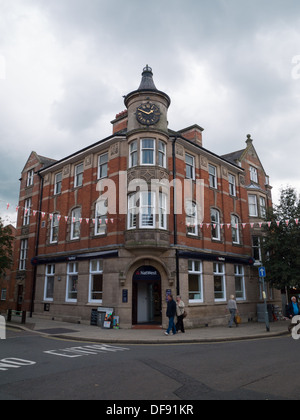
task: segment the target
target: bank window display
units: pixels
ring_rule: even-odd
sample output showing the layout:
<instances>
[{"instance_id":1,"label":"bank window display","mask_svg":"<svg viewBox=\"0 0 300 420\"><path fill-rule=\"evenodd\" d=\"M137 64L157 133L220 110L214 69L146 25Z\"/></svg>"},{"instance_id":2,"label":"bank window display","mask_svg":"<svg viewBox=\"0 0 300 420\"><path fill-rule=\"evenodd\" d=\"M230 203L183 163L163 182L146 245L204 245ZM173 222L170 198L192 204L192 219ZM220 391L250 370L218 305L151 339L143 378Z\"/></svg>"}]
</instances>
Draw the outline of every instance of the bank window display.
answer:
<instances>
[{"instance_id":1,"label":"bank window display","mask_svg":"<svg viewBox=\"0 0 300 420\"><path fill-rule=\"evenodd\" d=\"M45 284L44 293L44 300L47 301L53 301L54 293L54 289L55 269L55 265L53 264L51 264L46 266Z\"/></svg>"},{"instance_id":2,"label":"bank window display","mask_svg":"<svg viewBox=\"0 0 300 420\"><path fill-rule=\"evenodd\" d=\"M92 260L90 263L90 272L89 293L89 302L98 303L102 303L103 295L103 260Z\"/></svg>"},{"instance_id":3,"label":"bank window display","mask_svg":"<svg viewBox=\"0 0 300 420\"><path fill-rule=\"evenodd\" d=\"M244 267L241 265L236 265L234 266L235 276L235 287L236 299L239 300L245 300L245 288L244 271Z\"/></svg>"},{"instance_id":4,"label":"bank window display","mask_svg":"<svg viewBox=\"0 0 300 420\"><path fill-rule=\"evenodd\" d=\"M144 165L155 165L155 140L153 139L142 139L141 142L141 164Z\"/></svg>"},{"instance_id":5,"label":"bank window display","mask_svg":"<svg viewBox=\"0 0 300 420\"><path fill-rule=\"evenodd\" d=\"M226 299L226 294L225 273L225 265L221 263L214 263L213 265L214 277L214 294L215 300L216 302L221 301L225 301Z\"/></svg>"},{"instance_id":6,"label":"bank window display","mask_svg":"<svg viewBox=\"0 0 300 420\"><path fill-rule=\"evenodd\" d=\"M67 267L67 274L66 301L69 302L77 302L78 284L78 263L69 263Z\"/></svg>"},{"instance_id":7,"label":"bank window display","mask_svg":"<svg viewBox=\"0 0 300 420\"><path fill-rule=\"evenodd\" d=\"M200 261L194 261L190 260L188 263L188 272L189 294L189 302L192 303L203 303L203 285L202 266L202 262Z\"/></svg>"}]
</instances>

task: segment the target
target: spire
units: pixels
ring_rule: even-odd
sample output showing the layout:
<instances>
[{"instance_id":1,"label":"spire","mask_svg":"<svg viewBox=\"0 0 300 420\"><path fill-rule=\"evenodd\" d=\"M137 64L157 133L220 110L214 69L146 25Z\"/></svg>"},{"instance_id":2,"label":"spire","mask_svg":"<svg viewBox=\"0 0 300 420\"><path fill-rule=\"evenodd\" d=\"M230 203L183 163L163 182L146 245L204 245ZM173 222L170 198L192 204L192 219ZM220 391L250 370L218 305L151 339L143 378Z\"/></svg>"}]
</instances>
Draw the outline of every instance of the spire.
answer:
<instances>
[{"instance_id":1,"label":"spire","mask_svg":"<svg viewBox=\"0 0 300 420\"><path fill-rule=\"evenodd\" d=\"M147 65L146 66L143 70L142 76L142 80L140 85L138 89L139 91L144 90L157 90L157 89L154 83L153 78L152 68Z\"/></svg>"}]
</instances>

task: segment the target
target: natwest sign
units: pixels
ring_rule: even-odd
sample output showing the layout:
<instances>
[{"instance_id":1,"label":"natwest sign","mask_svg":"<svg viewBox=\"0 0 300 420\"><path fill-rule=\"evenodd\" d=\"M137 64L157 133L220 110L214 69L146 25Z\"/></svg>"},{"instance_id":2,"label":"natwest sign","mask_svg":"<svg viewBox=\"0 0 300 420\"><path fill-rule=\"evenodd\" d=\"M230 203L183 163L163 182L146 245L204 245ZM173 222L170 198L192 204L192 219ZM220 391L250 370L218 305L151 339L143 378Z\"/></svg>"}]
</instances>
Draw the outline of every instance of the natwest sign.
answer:
<instances>
[{"instance_id":1,"label":"natwest sign","mask_svg":"<svg viewBox=\"0 0 300 420\"><path fill-rule=\"evenodd\" d=\"M133 279L136 280L161 280L160 274L154 267L150 266L141 266L134 274Z\"/></svg>"}]
</instances>

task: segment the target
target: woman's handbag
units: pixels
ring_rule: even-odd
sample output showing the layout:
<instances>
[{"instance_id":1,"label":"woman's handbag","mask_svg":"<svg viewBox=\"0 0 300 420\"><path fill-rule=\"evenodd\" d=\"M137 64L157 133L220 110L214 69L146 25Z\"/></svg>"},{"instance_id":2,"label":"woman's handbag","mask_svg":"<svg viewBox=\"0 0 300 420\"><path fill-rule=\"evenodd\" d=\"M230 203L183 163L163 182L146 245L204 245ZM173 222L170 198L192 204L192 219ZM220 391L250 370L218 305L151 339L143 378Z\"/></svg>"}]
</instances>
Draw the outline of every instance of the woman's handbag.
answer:
<instances>
[{"instance_id":1,"label":"woman's handbag","mask_svg":"<svg viewBox=\"0 0 300 420\"><path fill-rule=\"evenodd\" d=\"M183 316L183 318L186 318L187 317L187 313L188 312L184 311Z\"/></svg>"},{"instance_id":2,"label":"woman's handbag","mask_svg":"<svg viewBox=\"0 0 300 420\"><path fill-rule=\"evenodd\" d=\"M238 314L237 316L236 314L235 319L236 324L241 324L241 318Z\"/></svg>"}]
</instances>

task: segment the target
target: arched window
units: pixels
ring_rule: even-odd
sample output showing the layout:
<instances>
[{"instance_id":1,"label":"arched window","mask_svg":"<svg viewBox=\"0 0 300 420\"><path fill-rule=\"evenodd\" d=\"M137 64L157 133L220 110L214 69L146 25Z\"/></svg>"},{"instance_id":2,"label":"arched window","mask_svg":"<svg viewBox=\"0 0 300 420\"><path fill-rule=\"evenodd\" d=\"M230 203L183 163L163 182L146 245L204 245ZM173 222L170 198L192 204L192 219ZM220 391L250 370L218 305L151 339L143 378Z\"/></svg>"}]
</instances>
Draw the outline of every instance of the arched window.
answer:
<instances>
[{"instance_id":1,"label":"arched window","mask_svg":"<svg viewBox=\"0 0 300 420\"><path fill-rule=\"evenodd\" d=\"M76 208L72 211L71 218L71 232L70 239L73 240L80 239L80 233L81 223L80 224L81 217L81 210L80 208Z\"/></svg>"},{"instance_id":2,"label":"arched window","mask_svg":"<svg viewBox=\"0 0 300 420\"><path fill-rule=\"evenodd\" d=\"M52 218L51 222L50 241L51 244L56 243L58 242L59 230L59 221L60 217L59 214L55 213Z\"/></svg>"},{"instance_id":3,"label":"arched window","mask_svg":"<svg viewBox=\"0 0 300 420\"><path fill-rule=\"evenodd\" d=\"M197 205L196 203L191 201L187 201L186 204L186 217L187 233L190 235L198 235L198 229L197 210Z\"/></svg>"},{"instance_id":4,"label":"arched window","mask_svg":"<svg viewBox=\"0 0 300 420\"><path fill-rule=\"evenodd\" d=\"M233 215L231 217L232 236L232 240L233 244L240 244L240 238L239 223L239 219L237 216Z\"/></svg>"},{"instance_id":5,"label":"arched window","mask_svg":"<svg viewBox=\"0 0 300 420\"><path fill-rule=\"evenodd\" d=\"M105 235L107 230L107 223L106 225L107 219L107 211L106 200L100 200L100 201L96 203L95 214L95 235Z\"/></svg>"}]
</instances>

